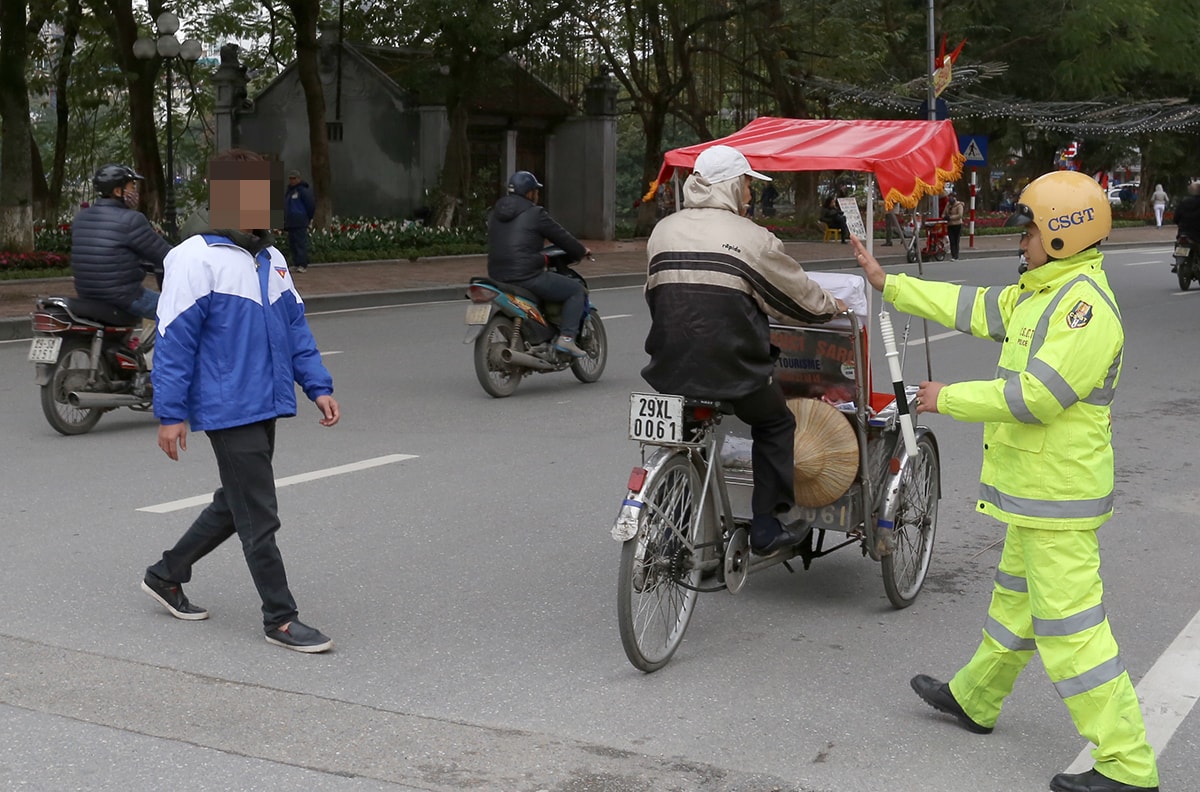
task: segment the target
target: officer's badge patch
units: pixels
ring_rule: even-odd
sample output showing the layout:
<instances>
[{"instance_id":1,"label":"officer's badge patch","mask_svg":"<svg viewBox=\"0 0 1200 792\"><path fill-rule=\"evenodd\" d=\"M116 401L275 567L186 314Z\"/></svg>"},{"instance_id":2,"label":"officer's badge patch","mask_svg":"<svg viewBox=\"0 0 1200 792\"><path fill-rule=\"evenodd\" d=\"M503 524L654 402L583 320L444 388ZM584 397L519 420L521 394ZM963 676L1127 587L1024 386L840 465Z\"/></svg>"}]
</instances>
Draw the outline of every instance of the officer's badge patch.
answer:
<instances>
[{"instance_id":1,"label":"officer's badge patch","mask_svg":"<svg viewBox=\"0 0 1200 792\"><path fill-rule=\"evenodd\" d=\"M278 267L278 266L274 269L281 278L286 278L287 271L287 267Z\"/></svg>"},{"instance_id":2,"label":"officer's badge patch","mask_svg":"<svg viewBox=\"0 0 1200 792\"><path fill-rule=\"evenodd\" d=\"M1066 321L1069 327L1075 329L1086 326L1090 321L1093 315L1092 305L1086 302L1081 300L1073 307L1066 317Z\"/></svg>"}]
</instances>

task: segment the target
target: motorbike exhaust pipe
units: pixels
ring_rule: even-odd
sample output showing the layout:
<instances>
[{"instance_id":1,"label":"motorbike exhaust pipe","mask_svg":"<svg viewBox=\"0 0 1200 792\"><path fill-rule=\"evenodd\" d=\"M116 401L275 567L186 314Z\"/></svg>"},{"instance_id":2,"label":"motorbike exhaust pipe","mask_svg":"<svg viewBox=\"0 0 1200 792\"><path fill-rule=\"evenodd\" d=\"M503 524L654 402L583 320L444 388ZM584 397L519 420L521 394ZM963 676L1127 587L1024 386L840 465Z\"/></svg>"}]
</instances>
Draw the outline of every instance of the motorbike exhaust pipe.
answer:
<instances>
[{"instance_id":1,"label":"motorbike exhaust pipe","mask_svg":"<svg viewBox=\"0 0 1200 792\"><path fill-rule=\"evenodd\" d=\"M545 371L555 370L554 365L527 353L512 350L507 348L500 351L500 357L504 362L528 368Z\"/></svg>"},{"instance_id":2,"label":"motorbike exhaust pipe","mask_svg":"<svg viewBox=\"0 0 1200 792\"><path fill-rule=\"evenodd\" d=\"M67 396L67 401L71 406L83 409L110 408L136 406L149 403L147 399L129 394L110 394L83 392L70 392Z\"/></svg>"}]
</instances>

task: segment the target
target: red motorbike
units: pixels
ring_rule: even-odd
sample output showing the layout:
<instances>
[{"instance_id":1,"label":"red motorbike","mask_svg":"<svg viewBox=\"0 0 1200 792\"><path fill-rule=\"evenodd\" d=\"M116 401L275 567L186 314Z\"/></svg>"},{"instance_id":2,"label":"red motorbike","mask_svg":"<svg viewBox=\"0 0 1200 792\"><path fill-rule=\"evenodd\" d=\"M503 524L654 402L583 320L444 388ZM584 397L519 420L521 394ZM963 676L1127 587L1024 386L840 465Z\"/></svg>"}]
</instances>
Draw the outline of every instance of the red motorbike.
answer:
<instances>
[{"instance_id":1,"label":"red motorbike","mask_svg":"<svg viewBox=\"0 0 1200 792\"><path fill-rule=\"evenodd\" d=\"M45 297L37 299L31 316L33 335L28 358L36 366L35 383L40 387L43 412L51 427L65 435L83 434L93 429L105 411L127 406L139 412L152 409L152 389L150 379L150 363L155 334L151 331L148 339L144 337L142 319L102 302L75 298Z\"/></svg>"}]
</instances>

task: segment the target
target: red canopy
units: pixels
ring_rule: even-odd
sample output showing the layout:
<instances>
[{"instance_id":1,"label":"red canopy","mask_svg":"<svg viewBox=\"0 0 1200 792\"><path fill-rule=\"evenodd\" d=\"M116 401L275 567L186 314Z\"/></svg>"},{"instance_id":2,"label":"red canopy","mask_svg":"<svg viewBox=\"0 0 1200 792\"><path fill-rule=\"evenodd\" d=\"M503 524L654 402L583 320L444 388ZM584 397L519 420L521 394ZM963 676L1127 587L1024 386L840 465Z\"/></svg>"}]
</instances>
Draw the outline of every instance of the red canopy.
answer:
<instances>
[{"instance_id":1,"label":"red canopy","mask_svg":"<svg viewBox=\"0 0 1200 792\"><path fill-rule=\"evenodd\" d=\"M836 120L759 117L731 136L667 152L658 179L659 184L670 178L674 168L691 169L698 154L708 147L719 144L732 146L742 152L756 170L771 172L792 171L849 170L871 172L876 176L886 207L898 203L911 208L924 196L942 193L945 182L959 179L964 159L958 149L957 137L950 121L904 120Z\"/></svg>"}]
</instances>

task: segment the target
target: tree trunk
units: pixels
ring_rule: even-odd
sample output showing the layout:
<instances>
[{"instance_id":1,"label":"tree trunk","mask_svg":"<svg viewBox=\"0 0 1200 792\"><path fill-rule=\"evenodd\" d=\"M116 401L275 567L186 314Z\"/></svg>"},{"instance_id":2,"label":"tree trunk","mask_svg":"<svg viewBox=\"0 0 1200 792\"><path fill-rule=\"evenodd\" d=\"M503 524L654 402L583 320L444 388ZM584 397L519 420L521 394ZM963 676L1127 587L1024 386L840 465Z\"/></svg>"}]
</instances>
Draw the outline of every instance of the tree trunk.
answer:
<instances>
[{"instance_id":1,"label":"tree trunk","mask_svg":"<svg viewBox=\"0 0 1200 792\"><path fill-rule=\"evenodd\" d=\"M440 227L451 227L458 221L459 209L467 192L470 175L470 150L467 132L469 116L465 101L460 97L456 97L452 106L448 108L449 114L449 136L442 176L436 224Z\"/></svg>"},{"instance_id":2,"label":"tree trunk","mask_svg":"<svg viewBox=\"0 0 1200 792\"><path fill-rule=\"evenodd\" d=\"M0 250L32 252L34 244L32 206L32 166L29 155L31 133L29 119L28 91L25 76L27 53L25 0L0 0L0 119L2 126L0 133Z\"/></svg>"},{"instance_id":3,"label":"tree trunk","mask_svg":"<svg viewBox=\"0 0 1200 792\"><path fill-rule=\"evenodd\" d=\"M88 0L96 15L112 38L117 64L129 81L128 91L130 110L130 140L134 159L133 166L145 179L140 188L141 207L152 220L162 220L165 198L163 168L158 146L158 128L156 118L155 86L161 63L158 57L141 62L133 54L133 43L138 37L138 25L132 10L132 0ZM162 11L162 0L151 0L147 7L151 17L156 18Z\"/></svg>"},{"instance_id":4,"label":"tree trunk","mask_svg":"<svg viewBox=\"0 0 1200 792\"><path fill-rule=\"evenodd\" d=\"M293 14L296 25L297 69L299 80L304 91L309 137L311 178L316 204L314 225L318 227L328 226L333 213L331 190L331 174L328 133L326 127L325 100L319 69L319 44L317 34L320 15L320 0L289 0L288 4Z\"/></svg>"},{"instance_id":5,"label":"tree trunk","mask_svg":"<svg viewBox=\"0 0 1200 792\"><path fill-rule=\"evenodd\" d=\"M666 102L654 102L649 104L641 114L643 125L644 139L642 181L639 189L646 191L657 177L662 163L662 142L666 119ZM639 205L635 223L634 236L649 236L657 219L657 200L652 195L649 201L644 201Z\"/></svg>"},{"instance_id":6,"label":"tree trunk","mask_svg":"<svg viewBox=\"0 0 1200 792\"><path fill-rule=\"evenodd\" d=\"M67 148L69 140L69 124L70 118L68 96L72 62L81 19L81 9L79 0L68 0L66 12L63 22L63 47L55 75L56 95L56 133L48 202L49 212L55 215L62 209L62 187L64 179Z\"/></svg>"}]
</instances>

